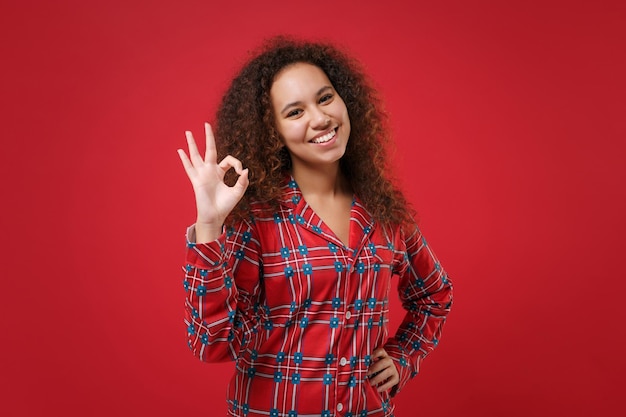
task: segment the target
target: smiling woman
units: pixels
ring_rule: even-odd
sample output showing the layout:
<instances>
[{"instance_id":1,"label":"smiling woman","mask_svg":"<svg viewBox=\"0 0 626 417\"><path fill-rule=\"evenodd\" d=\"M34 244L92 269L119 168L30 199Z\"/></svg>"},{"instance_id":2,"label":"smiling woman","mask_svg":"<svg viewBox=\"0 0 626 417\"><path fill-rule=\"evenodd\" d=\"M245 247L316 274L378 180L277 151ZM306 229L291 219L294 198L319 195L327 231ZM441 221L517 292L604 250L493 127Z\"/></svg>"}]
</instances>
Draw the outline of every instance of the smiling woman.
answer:
<instances>
[{"instance_id":1,"label":"smiling woman","mask_svg":"<svg viewBox=\"0 0 626 417\"><path fill-rule=\"evenodd\" d=\"M189 156L182 150L177 151L196 193L197 222L188 229L184 285L186 292L186 323L190 350L203 361L236 360L227 396L229 416L393 416L393 398L418 371L421 360L436 347L453 298L451 283L414 221L403 195L385 175L385 145L387 137L379 101L355 62L332 46L281 39L270 41L235 77L218 110L217 145L210 126L205 124L206 152L202 158L191 133L187 132ZM397 286L406 314L394 336L388 331L391 278L398 277Z\"/></svg>"}]
</instances>

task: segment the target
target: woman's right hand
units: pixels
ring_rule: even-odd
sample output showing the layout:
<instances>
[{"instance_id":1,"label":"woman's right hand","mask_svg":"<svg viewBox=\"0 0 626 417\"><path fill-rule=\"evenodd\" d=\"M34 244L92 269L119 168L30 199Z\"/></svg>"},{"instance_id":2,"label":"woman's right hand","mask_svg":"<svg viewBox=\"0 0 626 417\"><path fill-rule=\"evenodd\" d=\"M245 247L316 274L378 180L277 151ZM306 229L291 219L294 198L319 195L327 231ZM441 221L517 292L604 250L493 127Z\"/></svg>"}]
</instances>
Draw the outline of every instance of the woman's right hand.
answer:
<instances>
[{"instance_id":1,"label":"woman's right hand","mask_svg":"<svg viewBox=\"0 0 626 417\"><path fill-rule=\"evenodd\" d=\"M196 243L213 241L222 234L222 226L226 218L243 196L249 184L248 175L248 169L243 169L241 161L229 155L218 163L214 136L210 125L205 122L206 148L204 159L200 155L191 131L185 131L188 144L189 158L182 148L177 151L187 174L192 184L195 195L197 209L196 230ZM237 181L232 187L225 184L224 176L232 167L239 176Z\"/></svg>"}]
</instances>

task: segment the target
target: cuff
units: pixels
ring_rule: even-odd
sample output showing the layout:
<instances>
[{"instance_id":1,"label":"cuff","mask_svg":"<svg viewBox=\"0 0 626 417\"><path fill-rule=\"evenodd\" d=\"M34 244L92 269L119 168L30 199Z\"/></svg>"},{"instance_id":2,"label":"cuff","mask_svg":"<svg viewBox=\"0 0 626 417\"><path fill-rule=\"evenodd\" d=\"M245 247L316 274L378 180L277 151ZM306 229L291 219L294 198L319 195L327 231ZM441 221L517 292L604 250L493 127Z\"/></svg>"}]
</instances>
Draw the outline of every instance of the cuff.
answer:
<instances>
[{"instance_id":1,"label":"cuff","mask_svg":"<svg viewBox=\"0 0 626 417\"><path fill-rule=\"evenodd\" d=\"M217 239L211 242L203 243L199 244L195 243L195 224L188 227L186 233L186 240L187 252L186 257L187 269L193 267L204 270L211 270L219 268L225 260L224 256L224 252L226 238L226 234L222 233Z\"/></svg>"}]
</instances>

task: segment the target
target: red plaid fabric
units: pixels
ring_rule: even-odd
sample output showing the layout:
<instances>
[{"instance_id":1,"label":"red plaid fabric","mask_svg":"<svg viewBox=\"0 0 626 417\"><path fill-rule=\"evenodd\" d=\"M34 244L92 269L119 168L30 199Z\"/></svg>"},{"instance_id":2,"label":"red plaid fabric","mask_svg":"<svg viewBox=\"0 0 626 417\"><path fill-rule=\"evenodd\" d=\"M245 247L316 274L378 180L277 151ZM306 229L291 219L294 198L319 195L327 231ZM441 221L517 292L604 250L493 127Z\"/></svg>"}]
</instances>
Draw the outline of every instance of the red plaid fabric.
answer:
<instances>
[{"instance_id":1,"label":"red plaid fabric","mask_svg":"<svg viewBox=\"0 0 626 417\"><path fill-rule=\"evenodd\" d=\"M307 204L292 178L284 189L284 198L278 211L273 212L260 205L251 208L252 219L228 230L213 243L192 244L193 227L188 233L188 247L184 281L186 296L185 308L189 347L203 362L234 360L236 371L229 385L227 397L229 416L301 417L308 416L342 417L393 416L393 397L419 370L420 361L436 346L452 300L452 284L417 227L409 232L376 223L356 197L351 210L349 247L345 247ZM401 382L390 392L379 393L368 382L366 377L372 352L382 345L398 367ZM394 274L398 277L397 289L407 314L394 336L390 336L388 327L389 297Z\"/></svg>"}]
</instances>

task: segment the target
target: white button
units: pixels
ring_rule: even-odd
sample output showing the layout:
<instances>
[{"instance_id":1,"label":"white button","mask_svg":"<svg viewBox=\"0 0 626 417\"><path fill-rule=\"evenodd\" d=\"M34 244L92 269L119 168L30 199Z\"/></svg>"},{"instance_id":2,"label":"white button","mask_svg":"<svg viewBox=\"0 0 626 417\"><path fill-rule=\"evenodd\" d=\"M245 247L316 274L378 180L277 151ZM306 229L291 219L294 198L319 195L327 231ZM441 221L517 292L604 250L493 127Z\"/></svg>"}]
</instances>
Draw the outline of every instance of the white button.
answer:
<instances>
[{"instance_id":1,"label":"white button","mask_svg":"<svg viewBox=\"0 0 626 417\"><path fill-rule=\"evenodd\" d=\"M347 311L345 315L346 319L350 320L349 319L351 318L351 312L349 311Z\"/></svg>"},{"instance_id":2,"label":"white button","mask_svg":"<svg viewBox=\"0 0 626 417\"><path fill-rule=\"evenodd\" d=\"M343 405L342 403L338 403L336 408L337 410L337 411L341 412L343 409Z\"/></svg>"},{"instance_id":3,"label":"white button","mask_svg":"<svg viewBox=\"0 0 626 417\"><path fill-rule=\"evenodd\" d=\"M347 363L347 359L344 357L343 356L340 360L340 362L339 362L341 366L345 366Z\"/></svg>"}]
</instances>

